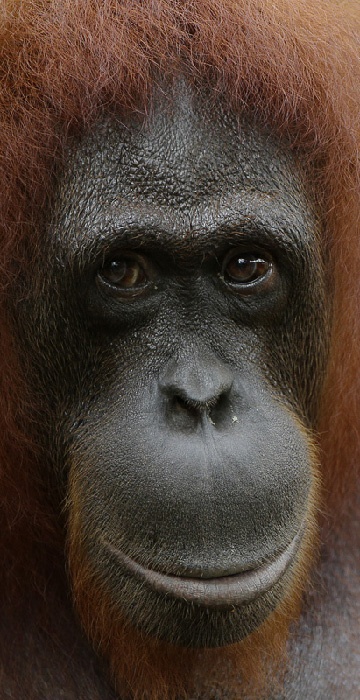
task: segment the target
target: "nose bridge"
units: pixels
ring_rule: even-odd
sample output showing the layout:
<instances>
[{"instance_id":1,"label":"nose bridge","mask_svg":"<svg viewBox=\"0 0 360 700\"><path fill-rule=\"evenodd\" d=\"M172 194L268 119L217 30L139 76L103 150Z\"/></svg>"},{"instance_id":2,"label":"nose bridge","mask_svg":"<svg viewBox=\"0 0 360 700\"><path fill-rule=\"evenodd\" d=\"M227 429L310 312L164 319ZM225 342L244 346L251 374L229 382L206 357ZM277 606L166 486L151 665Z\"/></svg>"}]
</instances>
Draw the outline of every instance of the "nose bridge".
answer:
<instances>
[{"instance_id":1,"label":"nose bridge","mask_svg":"<svg viewBox=\"0 0 360 700\"><path fill-rule=\"evenodd\" d=\"M192 351L188 351L171 360L167 366L161 380L161 387L167 395L180 398L189 404L199 408L212 406L222 395L229 393L233 381L232 373L226 365L210 350L203 351L198 348Z\"/></svg>"}]
</instances>

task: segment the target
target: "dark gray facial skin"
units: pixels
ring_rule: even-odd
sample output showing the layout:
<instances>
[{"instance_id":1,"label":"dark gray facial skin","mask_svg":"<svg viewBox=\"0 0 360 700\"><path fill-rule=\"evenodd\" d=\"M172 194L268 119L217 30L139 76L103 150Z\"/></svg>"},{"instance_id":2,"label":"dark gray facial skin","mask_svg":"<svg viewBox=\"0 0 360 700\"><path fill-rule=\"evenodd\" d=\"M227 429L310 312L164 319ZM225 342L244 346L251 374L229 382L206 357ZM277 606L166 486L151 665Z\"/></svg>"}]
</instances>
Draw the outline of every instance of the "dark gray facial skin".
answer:
<instances>
[{"instance_id":1,"label":"dark gray facial skin","mask_svg":"<svg viewBox=\"0 0 360 700\"><path fill-rule=\"evenodd\" d=\"M190 646L218 646L240 640L259 626L287 592L301 552L301 540L306 532L314 477L306 431L313 426L326 363L328 330L328 302L317 216L308 200L300 166L285 145L252 126L243 126L219 108L217 115L182 85L173 104L158 99L150 119L128 123L104 122L72 148L59 181L56 207L41 251L31 263L25 301L20 304L20 332L33 364L28 377L43 406L44 443L54 498L60 504L68 497L85 553L120 613L142 630L175 643ZM248 260L256 277L244 282L231 274L245 268L237 260ZM253 571L262 565L273 577L269 583L255 583ZM279 556L290 548L286 565L281 571ZM138 275L139 284L131 284L131 275ZM152 572L163 576L159 585ZM215 593L222 582L222 598Z\"/></svg>"}]
</instances>

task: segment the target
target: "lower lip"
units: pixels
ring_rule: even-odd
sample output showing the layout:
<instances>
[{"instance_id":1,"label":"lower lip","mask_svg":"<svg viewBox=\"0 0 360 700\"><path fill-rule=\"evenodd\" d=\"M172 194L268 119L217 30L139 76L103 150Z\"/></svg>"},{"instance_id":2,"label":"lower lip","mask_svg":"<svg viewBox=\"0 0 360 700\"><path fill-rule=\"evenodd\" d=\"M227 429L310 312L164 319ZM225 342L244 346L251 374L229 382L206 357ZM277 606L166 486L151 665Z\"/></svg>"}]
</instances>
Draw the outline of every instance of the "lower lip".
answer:
<instances>
[{"instance_id":1,"label":"lower lip","mask_svg":"<svg viewBox=\"0 0 360 700\"><path fill-rule=\"evenodd\" d=\"M285 549L271 561L251 570L228 576L203 579L196 577L188 577L167 575L154 570L145 568L113 546L104 540L105 545L126 571L158 593L190 603L209 608L229 608L252 602L271 589L278 583L294 560L301 543L304 527L301 527L293 539Z\"/></svg>"}]
</instances>

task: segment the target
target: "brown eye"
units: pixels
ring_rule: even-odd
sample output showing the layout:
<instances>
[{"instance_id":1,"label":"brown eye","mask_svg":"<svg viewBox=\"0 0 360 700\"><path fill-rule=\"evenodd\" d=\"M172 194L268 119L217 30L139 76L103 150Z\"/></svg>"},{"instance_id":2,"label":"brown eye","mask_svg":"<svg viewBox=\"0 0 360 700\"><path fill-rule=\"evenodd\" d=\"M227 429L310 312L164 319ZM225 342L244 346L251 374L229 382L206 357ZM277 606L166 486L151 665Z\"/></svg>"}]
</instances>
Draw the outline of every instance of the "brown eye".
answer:
<instances>
[{"instance_id":1,"label":"brown eye","mask_svg":"<svg viewBox=\"0 0 360 700\"><path fill-rule=\"evenodd\" d=\"M141 292L146 286L146 284L149 280L141 261L135 258L124 256L119 256L105 262L98 274L98 278L101 283L108 285L119 292Z\"/></svg>"},{"instance_id":2,"label":"brown eye","mask_svg":"<svg viewBox=\"0 0 360 700\"><path fill-rule=\"evenodd\" d=\"M260 255L251 253L242 253L240 252L233 255L225 261L224 270L224 279L231 284L236 285L246 285L260 280L266 276L272 268L272 263L264 258Z\"/></svg>"}]
</instances>

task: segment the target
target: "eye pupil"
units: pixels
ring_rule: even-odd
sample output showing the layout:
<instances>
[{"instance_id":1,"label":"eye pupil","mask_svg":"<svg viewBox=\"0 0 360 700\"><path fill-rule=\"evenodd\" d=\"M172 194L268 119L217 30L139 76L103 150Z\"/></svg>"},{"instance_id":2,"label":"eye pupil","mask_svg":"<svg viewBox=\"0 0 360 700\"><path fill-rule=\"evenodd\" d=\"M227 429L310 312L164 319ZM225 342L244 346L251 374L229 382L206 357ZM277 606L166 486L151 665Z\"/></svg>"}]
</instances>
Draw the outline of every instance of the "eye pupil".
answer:
<instances>
[{"instance_id":1,"label":"eye pupil","mask_svg":"<svg viewBox=\"0 0 360 700\"><path fill-rule=\"evenodd\" d=\"M116 284L122 281L125 275L127 266L125 260L113 260L105 266L103 270L103 273L106 277L109 282Z\"/></svg>"},{"instance_id":2,"label":"eye pupil","mask_svg":"<svg viewBox=\"0 0 360 700\"><path fill-rule=\"evenodd\" d=\"M225 267L225 277L231 284L247 284L264 277L270 268L271 264L270 262L255 254L247 253L243 254L241 253L233 256L228 262Z\"/></svg>"}]
</instances>

